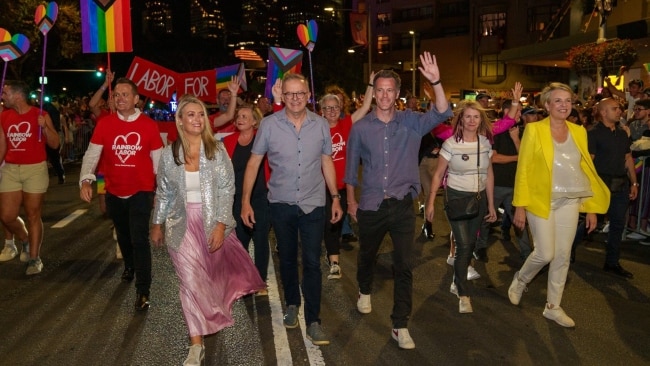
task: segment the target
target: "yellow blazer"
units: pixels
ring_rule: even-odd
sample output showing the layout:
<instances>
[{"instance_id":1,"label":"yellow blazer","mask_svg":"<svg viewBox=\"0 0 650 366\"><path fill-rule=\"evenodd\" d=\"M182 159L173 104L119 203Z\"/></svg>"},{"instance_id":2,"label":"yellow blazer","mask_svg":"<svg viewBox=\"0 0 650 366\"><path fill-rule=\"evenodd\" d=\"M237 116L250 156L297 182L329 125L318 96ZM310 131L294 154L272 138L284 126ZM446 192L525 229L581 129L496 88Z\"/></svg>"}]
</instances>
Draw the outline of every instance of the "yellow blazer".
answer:
<instances>
[{"instance_id":1,"label":"yellow blazer","mask_svg":"<svg viewBox=\"0 0 650 366\"><path fill-rule=\"evenodd\" d=\"M547 117L541 121L527 124L520 146L514 191L513 206L518 207L523 207L528 211L542 218L549 218L551 207L552 172L554 154L553 142L550 127L550 119ZM581 212L606 214L609 205L610 197L610 192L608 188L598 175L588 150L586 130L581 126L566 121L570 133L577 146L582 158L580 165L589 180L593 196L584 200L580 208Z\"/></svg>"}]
</instances>

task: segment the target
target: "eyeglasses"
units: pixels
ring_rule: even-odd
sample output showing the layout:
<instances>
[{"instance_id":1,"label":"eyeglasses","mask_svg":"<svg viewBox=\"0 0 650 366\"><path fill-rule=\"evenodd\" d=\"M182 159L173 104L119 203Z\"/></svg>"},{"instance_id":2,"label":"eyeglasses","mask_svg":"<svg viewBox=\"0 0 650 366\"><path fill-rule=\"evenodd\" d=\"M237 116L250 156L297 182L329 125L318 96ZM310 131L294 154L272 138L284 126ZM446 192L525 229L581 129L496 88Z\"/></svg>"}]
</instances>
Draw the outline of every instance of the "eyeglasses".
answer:
<instances>
[{"instance_id":1,"label":"eyeglasses","mask_svg":"<svg viewBox=\"0 0 650 366\"><path fill-rule=\"evenodd\" d=\"M632 111L637 112L647 110L647 108L636 107L632 109L634 110Z\"/></svg>"},{"instance_id":2,"label":"eyeglasses","mask_svg":"<svg viewBox=\"0 0 650 366\"><path fill-rule=\"evenodd\" d=\"M287 92L283 93L284 98L287 99L292 99L301 100L305 98L307 94L308 93L303 91L301 92Z\"/></svg>"},{"instance_id":3,"label":"eyeglasses","mask_svg":"<svg viewBox=\"0 0 650 366\"><path fill-rule=\"evenodd\" d=\"M340 107L338 106L326 106L328 107L324 107L321 109L325 112L336 112L340 110Z\"/></svg>"}]
</instances>

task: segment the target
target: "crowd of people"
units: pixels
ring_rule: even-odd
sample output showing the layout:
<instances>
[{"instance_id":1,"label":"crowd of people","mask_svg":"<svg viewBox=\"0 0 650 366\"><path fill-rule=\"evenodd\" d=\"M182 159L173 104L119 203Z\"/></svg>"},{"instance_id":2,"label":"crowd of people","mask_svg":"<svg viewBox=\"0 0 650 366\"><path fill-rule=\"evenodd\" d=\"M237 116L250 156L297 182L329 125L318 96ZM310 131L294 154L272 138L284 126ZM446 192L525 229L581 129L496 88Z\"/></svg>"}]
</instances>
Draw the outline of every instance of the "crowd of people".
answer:
<instances>
[{"instance_id":1,"label":"crowd of people","mask_svg":"<svg viewBox=\"0 0 650 366\"><path fill-rule=\"evenodd\" d=\"M386 69L370 75L364 96L353 104L342 89L332 85L316 105L304 75L288 73L272 87L273 100L261 96L254 105L238 99L239 81L236 77L218 94L220 110L211 115L203 102L190 94L181 97L174 117L174 136L163 142L157 123L143 111L137 85L108 71L104 83L91 98L63 104L49 113L29 104L27 85L21 82L6 82L2 95L4 109L0 115L0 160L4 161L0 183L0 218L7 238L0 261L8 261L19 255L29 276L43 270L40 253L43 231L40 213L49 182L46 149L62 151L58 161L83 154L79 183L81 199L90 203L94 195L93 182L103 182L100 194L114 226L118 250L125 264L120 280L136 284L135 311L145 311L150 307L151 246L166 246L180 282L179 294L191 344L185 365L199 365L204 358L203 337L233 324L231 304L244 295L265 296L270 253L269 234L272 229L276 238L285 310L283 324L288 329L297 328L303 294L307 338L319 346L330 344L320 318L322 280L321 263L323 241L329 280L341 279L340 252L351 232L349 221L358 223L358 252L356 274L358 287L357 310L363 315L371 312L376 255L387 233L391 237L394 280L391 336L403 350L416 348L407 328L412 310L413 273L415 258L415 224L418 206L424 219L422 236L432 241L436 199L441 188L445 215L451 228L449 264L455 269L450 291L459 297L458 313L473 313L470 281L481 276L471 265L473 259L487 261L488 236L500 210L502 239L509 240L512 225L523 263L507 291L511 304L518 305L527 286L545 265L549 265L547 302L542 315L564 327L576 326L560 305L570 264L581 239L598 227L598 215L606 220L608 236L603 270L629 279L634 276L619 264L621 237L630 228L630 239L648 237L649 167L634 162L650 152L650 100L640 80L629 81L627 94L617 90L610 84L589 104L578 108L572 88L562 83L551 83L534 98L524 99L520 82L513 86L511 96L494 109L484 92L455 106L447 100L435 56L425 51L420 57L420 70L429 102L425 109L414 95L399 103L401 80L397 73ZM26 223L17 214L22 206L26 212ZM248 251L251 240L255 248L251 258ZM66 176L56 168L60 183ZM642 191L643 203L636 200Z\"/></svg>"}]
</instances>

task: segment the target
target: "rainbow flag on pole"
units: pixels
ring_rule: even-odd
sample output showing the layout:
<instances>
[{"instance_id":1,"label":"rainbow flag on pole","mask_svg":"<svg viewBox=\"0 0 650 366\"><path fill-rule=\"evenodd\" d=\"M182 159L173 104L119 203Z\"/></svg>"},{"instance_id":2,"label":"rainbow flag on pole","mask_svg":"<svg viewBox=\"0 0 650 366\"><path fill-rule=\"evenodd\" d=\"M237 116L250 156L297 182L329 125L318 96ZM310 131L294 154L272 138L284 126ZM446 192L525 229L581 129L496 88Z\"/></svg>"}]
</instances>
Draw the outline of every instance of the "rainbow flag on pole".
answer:
<instances>
[{"instance_id":1,"label":"rainbow flag on pole","mask_svg":"<svg viewBox=\"0 0 650 366\"><path fill-rule=\"evenodd\" d=\"M80 7L82 31L82 49L84 53L128 52L133 52L131 28L130 0L80 0Z\"/></svg>"},{"instance_id":2,"label":"rainbow flag on pole","mask_svg":"<svg viewBox=\"0 0 650 366\"><path fill-rule=\"evenodd\" d=\"M227 88L232 76L238 76L241 82L240 87L240 91L247 91L247 84L245 72L245 67L244 63L241 63L228 66L220 67L216 69L216 83L217 91Z\"/></svg>"}]
</instances>

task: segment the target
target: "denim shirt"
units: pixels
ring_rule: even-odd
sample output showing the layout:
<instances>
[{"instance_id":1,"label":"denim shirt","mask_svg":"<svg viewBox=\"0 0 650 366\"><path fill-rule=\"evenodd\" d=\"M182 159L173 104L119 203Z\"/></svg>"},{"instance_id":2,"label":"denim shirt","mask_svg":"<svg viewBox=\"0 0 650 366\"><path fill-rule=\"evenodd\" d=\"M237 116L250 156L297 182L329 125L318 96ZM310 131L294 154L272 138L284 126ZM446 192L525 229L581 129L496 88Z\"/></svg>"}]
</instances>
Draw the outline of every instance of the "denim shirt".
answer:
<instances>
[{"instance_id":1,"label":"denim shirt","mask_svg":"<svg viewBox=\"0 0 650 366\"><path fill-rule=\"evenodd\" d=\"M298 133L294 126L287 118L286 110L281 110L261 120L252 150L252 154L261 155L266 154L271 170L271 175L268 183L269 191L268 197L270 203L286 203L299 206L304 213L309 213L317 207L325 206L325 199L326 189L321 164L323 155L331 155L332 151L331 140L328 123L325 119L309 111Z\"/></svg>"},{"instance_id":2,"label":"denim shirt","mask_svg":"<svg viewBox=\"0 0 650 366\"><path fill-rule=\"evenodd\" d=\"M359 209L376 211L385 197L402 199L410 192L414 197L420 192L420 185L418 163L418 152L422 136L430 132L433 128L453 115L450 107L444 113L440 113L434 108L425 113L414 112L409 110L395 112L394 118L390 122L385 123L378 119L375 111L370 113L353 125L349 136L345 179L345 183L355 186L359 185L358 178L358 165L362 161L362 174L361 193Z\"/></svg>"}]
</instances>

